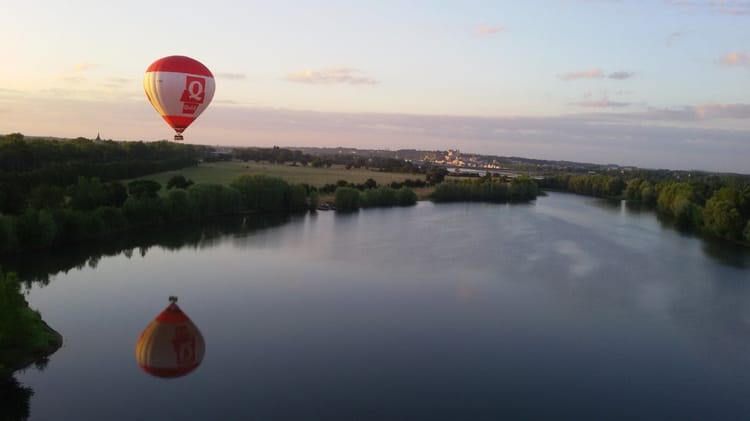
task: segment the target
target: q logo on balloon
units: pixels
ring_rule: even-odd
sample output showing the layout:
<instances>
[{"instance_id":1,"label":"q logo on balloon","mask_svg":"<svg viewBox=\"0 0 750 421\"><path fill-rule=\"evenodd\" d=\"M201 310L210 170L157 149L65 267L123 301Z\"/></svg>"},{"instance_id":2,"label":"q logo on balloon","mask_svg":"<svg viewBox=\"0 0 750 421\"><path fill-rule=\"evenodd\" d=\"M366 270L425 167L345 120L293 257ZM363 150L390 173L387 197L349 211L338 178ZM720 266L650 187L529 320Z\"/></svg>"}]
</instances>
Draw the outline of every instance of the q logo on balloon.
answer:
<instances>
[{"instance_id":1,"label":"q logo on balloon","mask_svg":"<svg viewBox=\"0 0 750 421\"><path fill-rule=\"evenodd\" d=\"M183 108L182 112L185 114L194 114L199 105L203 103L205 98L205 78L190 76L186 76L185 90L183 92L181 99L183 103Z\"/></svg>"}]
</instances>

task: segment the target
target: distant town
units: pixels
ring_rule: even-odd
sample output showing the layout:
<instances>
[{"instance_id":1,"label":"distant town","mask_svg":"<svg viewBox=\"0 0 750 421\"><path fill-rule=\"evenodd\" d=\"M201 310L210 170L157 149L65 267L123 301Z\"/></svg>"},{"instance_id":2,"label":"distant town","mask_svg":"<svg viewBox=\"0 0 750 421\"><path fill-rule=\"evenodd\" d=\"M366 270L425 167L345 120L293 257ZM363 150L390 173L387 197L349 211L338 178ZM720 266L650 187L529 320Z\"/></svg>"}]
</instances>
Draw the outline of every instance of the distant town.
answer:
<instances>
[{"instance_id":1,"label":"distant town","mask_svg":"<svg viewBox=\"0 0 750 421\"><path fill-rule=\"evenodd\" d=\"M483 172L502 173L506 171L516 174L520 172L533 176L540 176L564 173L584 174L605 173L618 173L623 174L643 169L635 166L622 166L615 164L602 164L556 160L547 160L510 156L486 155L462 152L458 149L427 151L412 149L388 150L347 148L341 147L330 148L314 147L290 147L289 149L299 150L307 154L318 156L331 156L352 155L367 158L377 157L397 159L411 162L416 165L424 164L442 166L453 172ZM661 171L672 173L679 178L681 175L688 176L693 173L710 173L706 171L687 171L662 169Z\"/></svg>"}]
</instances>

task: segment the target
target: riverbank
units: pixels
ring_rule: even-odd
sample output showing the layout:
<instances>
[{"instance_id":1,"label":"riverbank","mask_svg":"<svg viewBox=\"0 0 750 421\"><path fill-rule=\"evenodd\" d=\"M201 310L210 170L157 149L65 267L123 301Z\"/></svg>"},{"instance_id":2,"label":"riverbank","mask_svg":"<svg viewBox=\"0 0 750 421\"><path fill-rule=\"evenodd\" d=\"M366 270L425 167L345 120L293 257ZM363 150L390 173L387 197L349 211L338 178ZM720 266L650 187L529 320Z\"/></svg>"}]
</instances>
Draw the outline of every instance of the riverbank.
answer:
<instances>
[{"instance_id":1,"label":"riverbank","mask_svg":"<svg viewBox=\"0 0 750 421\"><path fill-rule=\"evenodd\" d=\"M47 337L45 345L31 350L22 350L14 352L15 358L9 361L0 361L0 376L9 376L18 371L23 370L34 364L43 363L59 349L63 346L63 338L61 334L49 326L47 323L40 319L39 322L40 324L39 329L43 330Z\"/></svg>"},{"instance_id":2,"label":"riverbank","mask_svg":"<svg viewBox=\"0 0 750 421\"><path fill-rule=\"evenodd\" d=\"M20 283L14 273L0 274L0 377L10 376L16 371L23 369L33 364L44 364L45 360L62 346L63 342L62 335L50 327L41 317L39 312L31 309L20 289Z\"/></svg>"}]
</instances>

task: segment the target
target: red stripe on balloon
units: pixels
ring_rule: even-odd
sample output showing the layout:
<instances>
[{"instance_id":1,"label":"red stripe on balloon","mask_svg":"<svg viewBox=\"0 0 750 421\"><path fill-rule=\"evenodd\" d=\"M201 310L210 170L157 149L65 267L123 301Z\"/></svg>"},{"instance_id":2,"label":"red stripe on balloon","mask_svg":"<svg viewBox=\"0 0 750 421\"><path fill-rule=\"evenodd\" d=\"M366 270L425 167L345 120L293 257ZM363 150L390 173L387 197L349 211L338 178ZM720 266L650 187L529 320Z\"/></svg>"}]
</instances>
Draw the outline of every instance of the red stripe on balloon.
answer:
<instances>
[{"instance_id":1,"label":"red stripe on balloon","mask_svg":"<svg viewBox=\"0 0 750 421\"><path fill-rule=\"evenodd\" d=\"M189 322L190 320L182 311L176 304L172 303L154 319L158 322L168 324L179 324Z\"/></svg>"},{"instance_id":2,"label":"red stripe on balloon","mask_svg":"<svg viewBox=\"0 0 750 421\"><path fill-rule=\"evenodd\" d=\"M191 58L184 56L175 55L162 58L157 60L150 65L146 71L147 72L153 72L157 71L185 73L203 76L212 77L213 79L213 75L208 68L201 63Z\"/></svg>"},{"instance_id":3,"label":"red stripe on balloon","mask_svg":"<svg viewBox=\"0 0 750 421\"><path fill-rule=\"evenodd\" d=\"M168 125L172 127L176 132L181 133L195 120L195 117L174 116L164 115L161 117L166 121Z\"/></svg>"},{"instance_id":4,"label":"red stripe on balloon","mask_svg":"<svg viewBox=\"0 0 750 421\"><path fill-rule=\"evenodd\" d=\"M198 363L187 366L174 368L152 367L146 366L139 364L142 369L146 372L152 375L164 378L173 378L182 376L194 370L200 364Z\"/></svg>"}]
</instances>

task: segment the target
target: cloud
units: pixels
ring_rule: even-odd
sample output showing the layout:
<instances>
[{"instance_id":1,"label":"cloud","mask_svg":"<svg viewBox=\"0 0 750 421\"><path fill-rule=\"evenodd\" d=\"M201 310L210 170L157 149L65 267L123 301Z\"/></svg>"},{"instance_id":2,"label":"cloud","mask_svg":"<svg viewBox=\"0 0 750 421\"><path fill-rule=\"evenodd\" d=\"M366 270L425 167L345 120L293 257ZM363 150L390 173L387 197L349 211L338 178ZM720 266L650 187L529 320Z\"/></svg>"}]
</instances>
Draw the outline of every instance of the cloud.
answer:
<instances>
[{"instance_id":1,"label":"cloud","mask_svg":"<svg viewBox=\"0 0 750 421\"><path fill-rule=\"evenodd\" d=\"M631 78L634 76L634 72L618 71L607 74L600 68L592 68L580 71L563 73L559 76L562 80L571 81L581 79L599 79L606 78L618 80L623 80Z\"/></svg>"},{"instance_id":2,"label":"cloud","mask_svg":"<svg viewBox=\"0 0 750 421\"><path fill-rule=\"evenodd\" d=\"M628 79L634 76L634 72L620 71L610 73L607 77L611 79L621 80Z\"/></svg>"},{"instance_id":3,"label":"cloud","mask_svg":"<svg viewBox=\"0 0 750 421\"><path fill-rule=\"evenodd\" d=\"M750 55L745 53L737 52L731 52L724 55L720 60L720 64L727 66L741 66L750 67Z\"/></svg>"},{"instance_id":4,"label":"cloud","mask_svg":"<svg viewBox=\"0 0 750 421\"><path fill-rule=\"evenodd\" d=\"M89 62L83 62L75 64L68 69L66 70L78 73L82 73L92 69L98 67L98 64Z\"/></svg>"},{"instance_id":5,"label":"cloud","mask_svg":"<svg viewBox=\"0 0 750 421\"><path fill-rule=\"evenodd\" d=\"M587 99L582 101L571 103L571 105L576 105L581 107L590 108L620 108L628 106L632 104L625 102L621 102L611 101L608 99L604 98L599 100L593 100Z\"/></svg>"},{"instance_id":6,"label":"cloud","mask_svg":"<svg viewBox=\"0 0 750 421\"><path fill-rule=\"evenodd\" d=\"M16 89L14 89L0 88L0 99L5 98L10 98L17 97L23 94L24 92L20 90Z\"/></svg>"},{"instance_id":7,"label":"cloud","mask_svg":"<svg viewBox=\"0 0 750 421\"><path fill-rule=\"evenodd\" d=\"M306 70L291 73L285 76L285 80L293 82L311 84L323 84L327 85L336 84L365 85L375 85L381 83L377 80L366 76L359 75L363 72L357 69L346 67L338 67L336 68L327 68L316 70Z\"/></svg>"},{"instance_id":8,"label":"cloud","mask_svg":"<svg viewBox=\"0 0 750 421\"><path fill-rule=\"evenodd\" d=\"M599 68L593 68L589 69L575 72L568 72L561 75L560 74L560 78L566 81L581 79L596 79L605 77L603 71Z\"/></svg>"},{"instance_id":9,"label":"cloud","mask_svg":"<svg viewBox=\"0 0 750 421\"><path fill-rule=\"evenodd\" d=\"M218 78L230 80L241 80L246 79L246 75L243 73L217 73L216 76Z\"/></svg>"},{"instance_id":10,"label":"cloud","mask_svg":"<svg viewBox=\"0 0 750 421\"><path fill-rule=\"evenodd\" d=\"M486 26L482 26L478 28L477 33L482 36L491 35L500 33L505 32L505 28L501 26L491 26L493 27Z\"/></svg>"},{"instance_id":11,"label":"cloud","mask_svg":"<svg viewBox=\"0 0 750 421\"><path fill-rule=\"evenodd\" d=\"M81 83L87 80L85 77L77 76L62 76L58 78L58 79L67 83L69 83L76 84Z\"/></svg>"},{"instance_id":12,"label":"cloud","mask_svg":"<svg viewBox=\"0 0 750 421\"><path fill-rule=\"evenodd\" d=\"M132 83L132 79L119 77L109 77L111 78L107 78L107 80L110 85L117 86L128 85L126 84Z\"/></svg>"},{"instance_id":13,"label":"cloud","mask_svg":"<svg viewBox=\"0 0 750 421\"><path fill-rule=\"evenodd\" d=\"M692 112L696 120L725 119L750 119L750 104L707 104L685 108L690 112Z\"/></svg>"},{"instance_id":14,"label":"cloud","mask_svg":"<svg viewBox=\"0 0 750 421\"><path fill-rule=\"evenodd\" d=\"M674 43L685 35L683 32L671 32L665 39L665 43L668 47L669 46L673 45Z\"/></svg>"},{"instance_id":15,"label":"cloud","mask_svg":"<svg viewBox=\"0 0 750 421\"><path fill-rule=\"evenodd\" d=\"M750 15L750 1L746 0L697 0L693 1L687 0L668 0L667 4L688 9L692 9L698 12L713 12L727 15L738 16L746 16Z\"/></svg>"},{"instance_id":16,"label":"cloud","mask_svg":"<svg viewBox=\"0 0 750 421\"><path fill-rule=\"evenodd\" d=\"M750 15L750 10L748 9L730 9L726 8L720 10L720 13L728 15L741 16Z\"/></svg>"}]
</instances>

